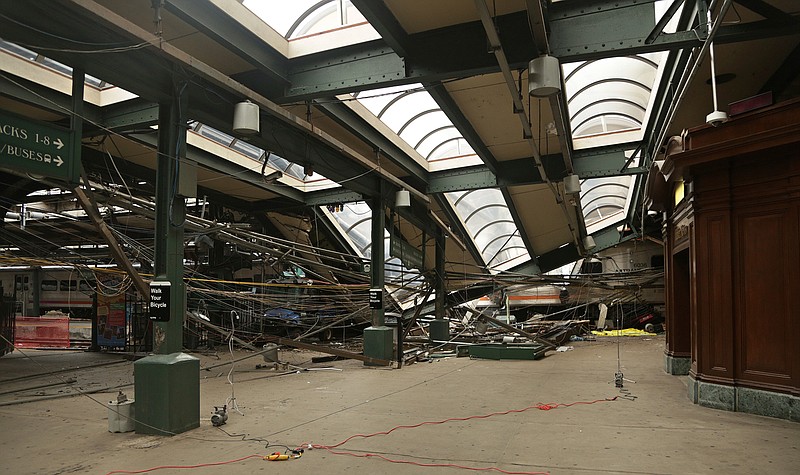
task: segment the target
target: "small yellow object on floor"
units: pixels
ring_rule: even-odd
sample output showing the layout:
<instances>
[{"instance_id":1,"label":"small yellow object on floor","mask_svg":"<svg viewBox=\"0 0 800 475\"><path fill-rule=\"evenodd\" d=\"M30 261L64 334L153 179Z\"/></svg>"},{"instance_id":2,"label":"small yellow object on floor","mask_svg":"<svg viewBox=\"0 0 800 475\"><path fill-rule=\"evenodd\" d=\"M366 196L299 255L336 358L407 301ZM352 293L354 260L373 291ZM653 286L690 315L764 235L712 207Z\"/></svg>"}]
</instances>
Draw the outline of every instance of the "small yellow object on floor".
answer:
<instances>
[{"instance_id":1,"label":"small yellow object on floor","mask_svg":"<svg viewBox=\"0 0 800 475\"><path fill-rule=\"evenodd\" d=\"M648 332L643 330L632 328L626 328L628 329L616 330L609 330L597 331L599 330L592 331L592 334L598 336L655 336L658 334Z\"/></svg>"}]
</instances>

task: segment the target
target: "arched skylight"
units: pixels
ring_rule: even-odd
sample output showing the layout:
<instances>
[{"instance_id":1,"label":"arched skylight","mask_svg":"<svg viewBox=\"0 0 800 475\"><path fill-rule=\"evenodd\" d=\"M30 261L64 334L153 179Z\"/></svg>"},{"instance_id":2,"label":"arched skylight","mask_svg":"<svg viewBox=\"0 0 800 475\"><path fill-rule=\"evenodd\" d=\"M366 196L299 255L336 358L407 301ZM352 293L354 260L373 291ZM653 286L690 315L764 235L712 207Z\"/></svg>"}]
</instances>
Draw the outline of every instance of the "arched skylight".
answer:
<instances>
[{"instance_id":1,"label":"arched skylight","mask_svg":"<svg viewBox=\"0 0 800 475\"><path fill-rule=\"evenodd\" d=\"M268 24L276 31L287 39L293 39L334 30L347 26L366 23L365 17L352 5L351 0L296 0L280 2L274 2L262 0L243 0L244 5Z\"/></svg>"},{"instance_id":2,"label":"arched skylight","mask_svg":"<svg viewBox=\"0 0 800 475\"><path fill-rule=\"evenodd\" d=\"M576 137L641 128L646 118L650 95L658 69L657 61L661 54L657 54L621 57L567 64L563 65L572 133Z\"/></svg>"},{"instance_id":3,"label":"arched skylight","mask_svg":"<svg viewBox=\"0 0 800 475\"><path fill-rule=\"evenodd\" d=\"M482 163L479 158L433 98L420 83L368 91L354 95L363 105L409 145L416 150L423 159L427 160L431 171L474 165Z\"/></svg>"},{"instance_id":4,"label":"arched skylight","mask_svg":"<svg viewBox=\"0 0 800 475\"><path fill-rule=\"evenodd\" d=\"M530 257L503 196L498 189L481 189L468 191L445 193L448 198L461 218L481 254L485 264L490 271L501 271L529 260Z\"/></svg>"}]
</instances>

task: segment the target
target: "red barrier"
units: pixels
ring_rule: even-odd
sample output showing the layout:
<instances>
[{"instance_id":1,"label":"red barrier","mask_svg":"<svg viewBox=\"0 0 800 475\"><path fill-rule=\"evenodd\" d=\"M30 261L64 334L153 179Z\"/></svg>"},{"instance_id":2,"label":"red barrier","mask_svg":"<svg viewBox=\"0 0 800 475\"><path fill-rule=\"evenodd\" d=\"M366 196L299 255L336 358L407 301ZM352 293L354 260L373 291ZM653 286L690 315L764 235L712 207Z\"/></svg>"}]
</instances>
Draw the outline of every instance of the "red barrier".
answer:
<instances>
[{"instance_id":1,"label":"red barrier","mask_svg":"<svg viewBox=\"0 0 800 475\"><path fill-rule=\"evenodd\" d=\"M21 348L70 348L69 324L70 318L36 317L16 317L15 322L15 346Z\"/></svg>"}]
</instances>

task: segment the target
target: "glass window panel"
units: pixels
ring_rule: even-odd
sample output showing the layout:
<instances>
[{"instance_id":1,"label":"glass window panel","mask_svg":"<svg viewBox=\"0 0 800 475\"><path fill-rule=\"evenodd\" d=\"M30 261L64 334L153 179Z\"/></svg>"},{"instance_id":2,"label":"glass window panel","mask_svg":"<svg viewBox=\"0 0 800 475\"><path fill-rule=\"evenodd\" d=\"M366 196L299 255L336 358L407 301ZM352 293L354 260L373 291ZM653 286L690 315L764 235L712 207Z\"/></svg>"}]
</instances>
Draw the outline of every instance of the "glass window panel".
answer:
<instances>
[{"instance_id":1,"label":"glass window panel","mask_svg":"<svg viewBox=\"0 0 800 475\"><path fill-rule=\"evenodd\" d=\"M477 248L482 251L481 255L487 265L494 266L522 257L527 261L530 257L519 235L511 214L500 191L496 189L484 189L464 192L455 192L446 194L457 211ZM496 236L504 234L512 237L506 240L495 240Z\"/></svg>"}]
</instances>

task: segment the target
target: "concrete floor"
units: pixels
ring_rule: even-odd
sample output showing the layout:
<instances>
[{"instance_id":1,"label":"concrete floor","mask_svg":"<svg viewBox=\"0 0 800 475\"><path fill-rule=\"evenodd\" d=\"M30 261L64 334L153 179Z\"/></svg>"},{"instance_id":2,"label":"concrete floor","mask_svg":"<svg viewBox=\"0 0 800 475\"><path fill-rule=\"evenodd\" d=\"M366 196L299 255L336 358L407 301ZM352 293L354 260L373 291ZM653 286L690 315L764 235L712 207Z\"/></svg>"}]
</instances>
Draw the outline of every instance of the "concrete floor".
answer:
<instances>
[{"instance_id":1,"label":"concrete floor","mask_svg":"<svg viewBox=\"0 0 800 475\"><path fill-rule=\"evenodd\" d=\"M472 467L496 467L511 473L545 472L555 474L655 474L738 473L794 474L800 466L800 425L782 420L697 407L688 401L685 377L669 376L662 371L664 338L626 338L620 344L624 377L636 381L625 386L636 399L540 410L398 430L388 435L352 440L339 449L428 464L454 464ZM617 367L617 340L613 339L573 343L574 351L551 353L540 361L495 361L446 358L396 369L367 368L352 360L308 367L335 366L343 371L320 370L281 375L272 369L255 370L259 357L238 363L234 375L236 400L244 415L232 413L224 430L294 447L303 443L333 445L354 434L390 430L393 426L525 408L540 403L568 403L620 396L612 381ZM10 402L57 394L63 385L0 396L0 474L105 474L115 470L140 471L163 465L189 465L218 462L284 450L258 441L230 437L209 424L212 406L223 404L232 391L226 377L228 365L201 374L201 428L171 437L107 432L107 402L116 392L95 393L96 402L82 396L6 405ZM440 474L467 472L460 469L393 464L376 458L356 458L314 449L296 460L270 462L255 458L227 465L184 470L162 469L151 473L233 474L237 473L326 474ZM43 367L15 353L0 359L0 392L57 379L16 379L25 373L80 364L84 366L119 357L99 354L28 351ZM105 376L114 383L130 378L133 363L127 362L62 373L89 389L102 388ZM308 353L281 351L281 358L299 363L310 358ZM219 360L203 355L201 365L206 367L231 357L222 352Z\"/></svg>"}]
</instances>

